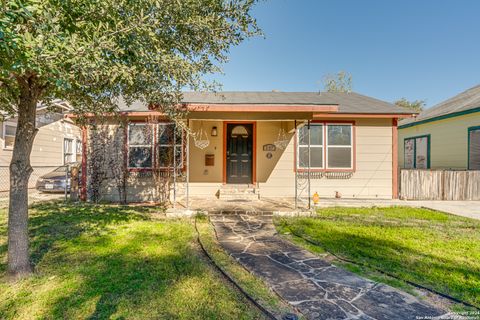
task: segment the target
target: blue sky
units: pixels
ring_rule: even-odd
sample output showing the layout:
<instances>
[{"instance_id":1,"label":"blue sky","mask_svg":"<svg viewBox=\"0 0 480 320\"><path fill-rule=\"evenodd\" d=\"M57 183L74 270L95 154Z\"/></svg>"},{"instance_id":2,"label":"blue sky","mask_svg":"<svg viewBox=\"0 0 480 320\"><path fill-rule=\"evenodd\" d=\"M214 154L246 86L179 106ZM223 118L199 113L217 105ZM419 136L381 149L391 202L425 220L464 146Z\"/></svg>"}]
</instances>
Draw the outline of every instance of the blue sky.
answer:
<instances>
[{"instance_id":1,"label":"blue sky","mask_svg":"<svg viewBox=\"0 0 480 320\"><path fill-rule=\"evenodd\" d=\"M223 66L225 75L213 77L223 84L223 90L230 91L240 90L257 91L279 90L284 91L319 91L324 75L344 70L352 74L354 91L391 102L402 97L426 100L428 107L480 83L480 0L271 0L258 3L253 13L266 36L250 39L231 50L229 62Z\"/></svg>"}]
</instances>

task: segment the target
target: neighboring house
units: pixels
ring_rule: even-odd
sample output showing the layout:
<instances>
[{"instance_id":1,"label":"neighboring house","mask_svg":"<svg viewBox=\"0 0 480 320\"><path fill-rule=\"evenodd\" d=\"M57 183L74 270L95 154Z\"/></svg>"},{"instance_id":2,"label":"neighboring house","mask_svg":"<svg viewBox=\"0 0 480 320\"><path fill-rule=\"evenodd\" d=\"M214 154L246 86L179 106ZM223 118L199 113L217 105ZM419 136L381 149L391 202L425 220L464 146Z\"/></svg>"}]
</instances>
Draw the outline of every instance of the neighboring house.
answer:
<instances>
[{"instance_id":1,"label":"neighboring house","mask_svg":"<svg viewBox=\"0 0 480 320\"><path fill-rule=\"evenodd\" d=\"M459 169L480 170L480 85L479 85L420 113L416 118L406 119L399 123L399 162L400 168L435 169Z\"/></svg>"},{"instance_id":2,"label":"neighboring house","mask_svg":"<svg viewBox=\"0 0 480 320\"><path fill-rule=\"evenodd\" d=\"M38 131L35 137L30 159L32 166L34 170L30 180L29 186L33 187L38 177L54 169L56 167L71 162L81 161L82 148L81 139L81 133L80 128L73 124L72 120L64 117L64 112L68 112L69 108L67 103L57 102L58 109L54 112L48 111L44 106L38 106L37 111L36 124ZM5 191L9 189L9 167L12 155L17 125L17 119L15 118L8 118L1 122L0 143L0 192Z\"/></svg>"},{"instance_id":3,"label":"neighboring house","mask_svg":"<svg viewBox=\"0 0 480 320\"><path fill-rule=\"evenodd\" d=\"M163 172L163 176L172 172L171 163L174 158L179 174L173 184L173 190L177 197L187 193L191 196L236 198L233 189L245 193L252 191L256 197L308 197L308 182L310 186L310 196L317 191L320 197L369 198L391 199L397 197L397 122L399 118L411 117L412 113L389 103L354 93L276 92L243 92L197 93L188 92L184 94L183 105L189 111L183 122L193 135L187 135L179 131L174 138L174 125L163 118L162 113L139 102L129 107L119 102L119 116L92 129L85 129L84 140L85 145L83 172L84 176L83 195L90 199L94 194L102 200L118 201L123 191L127 201L156 201L154 186L156 173ZM101 127L107 130L102 139L98 132ZM105 165L93 165L100 157Z\"/></svg>"}]
</instances>

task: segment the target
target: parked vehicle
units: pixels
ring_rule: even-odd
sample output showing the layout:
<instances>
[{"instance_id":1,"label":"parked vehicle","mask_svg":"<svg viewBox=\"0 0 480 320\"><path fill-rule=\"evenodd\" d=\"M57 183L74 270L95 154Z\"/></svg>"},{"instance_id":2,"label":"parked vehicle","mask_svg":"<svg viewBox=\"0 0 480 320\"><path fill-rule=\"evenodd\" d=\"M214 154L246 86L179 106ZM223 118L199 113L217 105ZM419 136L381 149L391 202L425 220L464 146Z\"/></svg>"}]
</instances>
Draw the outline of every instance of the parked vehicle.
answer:
<instances>
[{"instance_id":1,"label":"parked vehicle","mask_svg":"<svg viewBox=\"0 0 480 320\"><path fill-rule=\"evenodd\" d=\"M43 192L65 192L65 187L69 193L70 188L70 170L67 174L67 168L70 168L74 166L79 167L81 163L75 162L64 165L58 167L52 171L38 178L36 184L36 190Z\"/></svg>"}]
</instances>

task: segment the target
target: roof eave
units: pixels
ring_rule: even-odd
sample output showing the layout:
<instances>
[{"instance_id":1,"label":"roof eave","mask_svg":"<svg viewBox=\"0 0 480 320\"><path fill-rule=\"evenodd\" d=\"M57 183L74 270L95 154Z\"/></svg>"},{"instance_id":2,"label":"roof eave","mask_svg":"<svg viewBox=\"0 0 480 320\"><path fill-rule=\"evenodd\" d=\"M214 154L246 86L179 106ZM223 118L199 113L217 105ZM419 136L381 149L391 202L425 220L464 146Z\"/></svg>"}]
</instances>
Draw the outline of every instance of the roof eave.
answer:
<instances>
[{"instance_id":1,"label":"roof eave","mask_svg":"<svg viewBox=\"0 0 480 320\"><path fill-rule=\"evenodd\" d=\"M480 112L480 107L476 107L478 108L474 108L451 113L449 113L433 117L425 119L416 120L413 122L411 122L401 125L398 126L399 129L402 129L419 125L426 123L442 120L450 118L456 117L473 113Z\"/></svg>"}]
</instances>

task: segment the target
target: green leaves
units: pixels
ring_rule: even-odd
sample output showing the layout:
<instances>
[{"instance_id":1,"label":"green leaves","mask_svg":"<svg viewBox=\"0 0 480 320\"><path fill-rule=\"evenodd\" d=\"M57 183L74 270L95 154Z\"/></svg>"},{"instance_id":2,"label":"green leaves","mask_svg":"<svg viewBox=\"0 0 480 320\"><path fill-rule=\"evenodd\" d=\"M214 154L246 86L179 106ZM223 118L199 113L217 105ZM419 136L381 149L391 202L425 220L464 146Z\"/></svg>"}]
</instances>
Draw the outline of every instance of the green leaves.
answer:
<instances>
[{"instance_id":1,"label":"green leaves","mask_svg":"<svg viewBox=\"0 0 480 320\"><path fill-rule=\"evenodd\" d=\"M394 102L397 106L411 110L414 112L421 112L424 108L426 104L424 100L420 100L410 101L405 98L402 98Z\"/></svg>"},{"instance_id":2,"label":"green leaves","mask_svg":"<svg viewBox=\"0 0 480 320\"><path fill-rule=\"evenodd\" d=\"M183 89L199 90L212 88L212 84L204 81L201 76L218 71L231 46L236 45L248 37L259 34L255 19L250 15L254 0L187 0L181 1L159 0L101 0L5 0L0 12L0 95L0 105L7 103L16 103L18 97L6 95L6 85L17 87L15 77L34 75L33 81L42 86L41 101L56 98L69 100L79 115L88 112L100 113L113 110L116 96L123 96L129 101L139 99L161 105L170 116L176 115L173 107L180 98L179 92Z\"/></svg>"}]
</instances>

